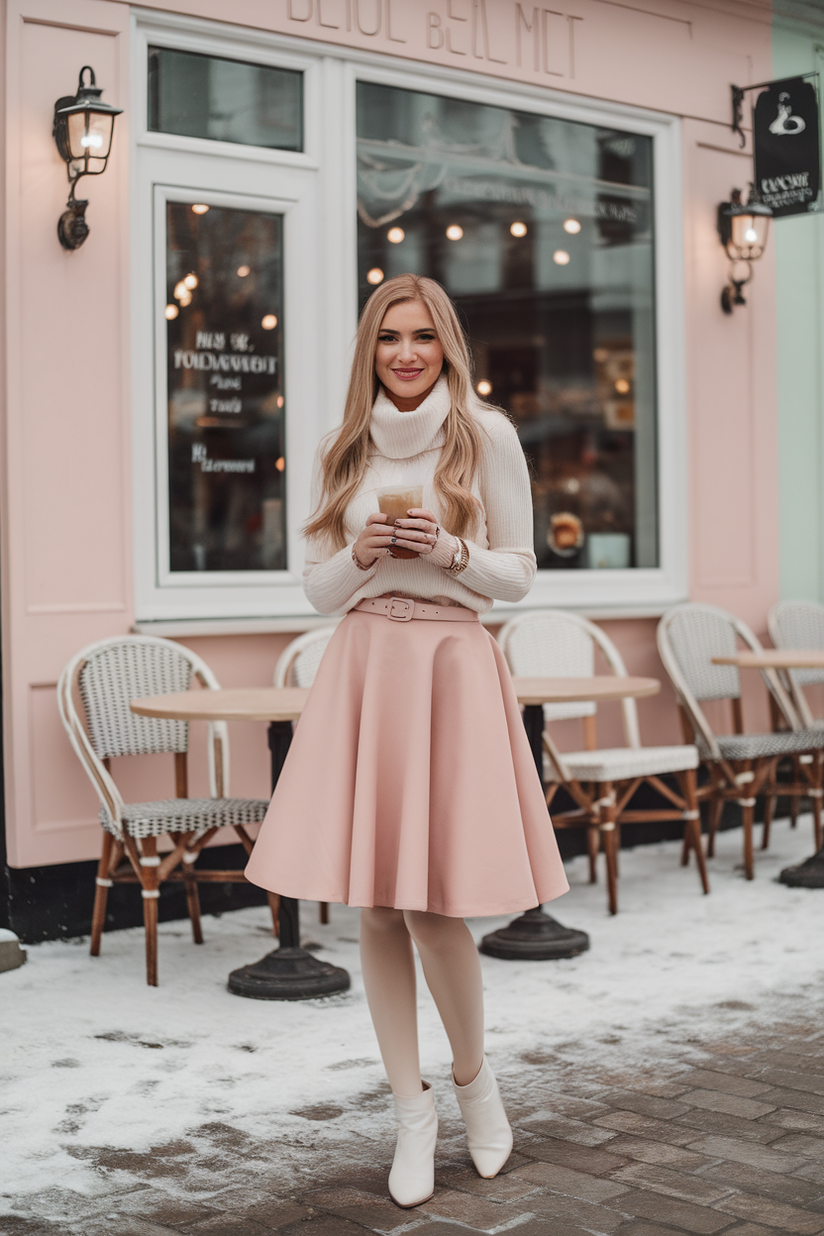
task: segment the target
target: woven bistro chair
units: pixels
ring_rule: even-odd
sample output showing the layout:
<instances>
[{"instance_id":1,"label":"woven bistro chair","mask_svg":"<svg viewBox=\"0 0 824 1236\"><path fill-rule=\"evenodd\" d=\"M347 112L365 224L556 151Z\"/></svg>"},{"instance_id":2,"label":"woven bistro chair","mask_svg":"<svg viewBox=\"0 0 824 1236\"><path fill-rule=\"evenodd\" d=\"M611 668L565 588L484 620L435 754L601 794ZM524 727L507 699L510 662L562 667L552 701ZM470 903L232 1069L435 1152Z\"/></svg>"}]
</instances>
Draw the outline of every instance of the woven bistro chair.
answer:
<instances>
[{"instance_id":1,"label":"woven bistro chair","mask_svg":"<svg viewBox=\"0 0 824 1236\"><path fill-rule=\"evenodd\" d=\"M164 880L183 881L195 944L203 941L197 885L201 882L246 882L242 869L198 871L195 863L204 846L221 827L232 826L248 856L253 844L246 827L262 821L269 802L229 797L229 748L226 722L209 723L208 756L210 798L189 799L187 781L188 723L181 721L139 717L129 709L131 699L190 689L193 676L207 689L219 689L219 682L203 660L183 645L157 637L133 635L103 639L80 650L65 667L58 682L58 707L71 744L100 799L99 817L104 831L92 920L90 955L99 955L109 887L117 883L138 883L141 889L146 937L147 984L157 986L157 931L159 886ZM125 803L109 769L113 757L161 753L174 754L177 798L141 803ZM169 837L172 851L158 854L158 837ZM277 929L277 898L269 898Z\"/></svg>"},{"instance_id":2,"label":"woven bistro chair","mask_svg":"<svg viewBox=\"0 0 824 1236\"><path fill-rule=\"evenodd\" d=\"M331 624L308 632L296 638L288 644L279 658L275 668L273 683L276 688L291 687L310 688L313 683L323 655L338 624L337 621ZM325 925L329 922L328 902L319 902L319 922Z\"/></svg>"},{"instance_id":3,"label":"woven bistro chair","mask_svg":"<svg viewBox=\"0 0 824 1236\"><path fill-rule=\"evenodd\" d=\"M768 613L768 631L775 647L781 649L824 649L824 606L813 602L789 600L777 603ZM824 683L824 669L793 669L779 672L779 678L787 689L804 727L824 729L824 718L815 718L803 687ZM796 828L798 809L798 798L793 796L790 800L791 827Z\"/></svg>"},{"instance_id":4,"label":"woven bistro chair","mask_svg":"<svg viewBox=\"0 0 824 1236\"><path fill-rule=\"evenodd\" d=\"M822 753L824 738L822 731L804 725L774 669L761 671L776 716L787 729L769 733L744 733L739 667L713 664L712 657L735 655L739 641L753 651L762 651L762 646L750 628L732 613L711 605L688 603L671 608L661 619L657 632L658 650L678 697L685 735L693 736L709 775L709 783L699 788L699 800L709 801L708 855L714 854L714 841L725 801L736 801L741 808L744 833L744 866L747 879L753 879L753 833L754 809L758 794L766 796L762 848L767 848L774 801L779 794L795 799L812 799L816 848L821 846ZM731 700L734 734L716 735L700 705L707 700ZM795 771L791 782L776 781L778 763L789 758Z\"/></svg>"},{"instance_id":5,"label":"woven bistro chair","mask_svg":"<svg viewBox=\"0 0 824 1236\"><path fill-rule=\"evenodd\" d=\"M544 767L548 807L562 787L576 804L573 809L551 814L555 828L586 828L591 882L597 879L597 855L602 846L605 854L609 911L617 913L617 882L621 824L681 819L685 825L681 864L687 864L690 850L694 850L703 891L710 892L702 846L696 789L697 749L692 745L642 747L635 700L627 698L620 700L626 747L598 749L596 745L596 707L595 703L544 704L545 723L568 718L583 718L585 750L560 754L546 729L544 733ZM572 612L547 610L520 615L504 625L497 637L514 676L593 677L596 647L601 650L614 676L627 677L626 667L615 645L599 627ZM631 809L628 804L640 786L647 782L669 805L658 808ZM673 773L678 789L660 779Z\"/></svg>"}]
</instances>

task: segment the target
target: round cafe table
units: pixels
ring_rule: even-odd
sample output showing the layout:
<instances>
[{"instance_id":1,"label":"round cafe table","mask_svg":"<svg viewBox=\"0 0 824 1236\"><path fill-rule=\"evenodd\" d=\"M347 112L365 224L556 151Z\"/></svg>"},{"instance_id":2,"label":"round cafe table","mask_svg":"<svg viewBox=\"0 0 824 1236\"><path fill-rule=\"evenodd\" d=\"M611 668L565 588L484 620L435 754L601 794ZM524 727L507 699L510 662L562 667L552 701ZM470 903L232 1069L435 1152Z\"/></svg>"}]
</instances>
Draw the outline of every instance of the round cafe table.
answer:
<instances>
[{"instance_id":1,"label":"round cafe table","mask_svg":"<svg viewBox=\"0 0 824 1236\"><path fill-rule=\"evenodd\" d=\"M732 665L742 669L746 668L763 670L824 669L824 649L763 649L758 651L746 650L732 655L712 657L712 663L720 665ZM818 851L801 863L782 869L778 881L793 887L824 888L824 846ZM824 729L822 729L822 746L824 746Z\"/></svg>"},{"instance_id":2,"label":"round cafe table","mask_svg":"<svg viewBox=\"0 0 824 1236\"><path fill-rule=\"evenodd\" d=\"M129 704L133 712L142 716L190 721L247 720L268 722L268 741L271 754L271 782L274 789L292 738L292 722L299 719L309 693L307 689L271 687L189 691L135 699ZM280 897L280 946L260 961L237 969L229 975L228 988L236 994L261 999L303 999L332 994L349 988L348 972L325 963L300 947L299 903L294 898ZM543 787L543 703L599 702L652 695L660 690L658 679L608 676L584 678L513 678L518 701L524 706L524 724ZM538 907L524 914L507 927L484 938L481 947L486 953L507 959L555 959L573 956L589 948L587 933L562 926Z\"/></svg>"}]
</instances>

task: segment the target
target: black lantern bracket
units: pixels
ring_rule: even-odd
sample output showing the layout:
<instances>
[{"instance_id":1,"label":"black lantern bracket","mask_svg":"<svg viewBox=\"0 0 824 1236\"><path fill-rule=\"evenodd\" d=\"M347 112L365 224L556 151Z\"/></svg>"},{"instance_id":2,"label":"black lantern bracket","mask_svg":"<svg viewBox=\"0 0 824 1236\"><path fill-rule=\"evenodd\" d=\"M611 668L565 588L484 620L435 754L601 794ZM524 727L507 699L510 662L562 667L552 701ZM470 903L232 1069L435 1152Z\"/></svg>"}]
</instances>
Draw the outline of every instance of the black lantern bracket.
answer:
<instances>
[{"instance_id":1,"label":"black lantern bracket","mask_svg":"<svg viewBox=\"0 0 824 1236\"><path fill-rule=\"evenodd\" d=\"M742 87L731 84L732 121L731 126L733 132L739 135L741 149L746 145L746 135L742 127L743 115L743 107L745 96L749 91L767 89L775 85L775 80ZM816 70L807 73L794 75L805 80L813 78L818 78L819 74Z\"/></svg>"},{"instance_id":2,"label":"black lantern bracket","mask_svg":"<svg viewBox=\"0 0 824 1236\"><path fill-rule=\"evenodd\" d=\"M90 232L85 216L88 200L76 198L76 186L82 176L102 174L106 168L110 152L115 118L123 111L101 101L102 88L97 86L93 68L86 64L80 70L76 95L59 97L54 106L53 136L59 152L66 165L70 188L66 211L59 218L57 230L61 245L68 250L75 250L83 244ZM84 82L84 74L88 74L88 83Z\"/></svg>"}]
</instances>

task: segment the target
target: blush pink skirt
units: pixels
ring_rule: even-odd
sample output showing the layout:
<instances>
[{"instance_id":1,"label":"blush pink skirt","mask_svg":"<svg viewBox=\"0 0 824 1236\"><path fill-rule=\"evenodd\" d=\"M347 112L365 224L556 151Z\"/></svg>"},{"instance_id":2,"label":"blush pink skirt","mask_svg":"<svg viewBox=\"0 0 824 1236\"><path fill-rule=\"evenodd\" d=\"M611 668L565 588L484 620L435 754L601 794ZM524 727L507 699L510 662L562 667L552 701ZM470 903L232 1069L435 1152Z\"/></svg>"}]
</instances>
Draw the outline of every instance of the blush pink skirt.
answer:
<instances>
[{"instance_id":1,"label":"blush pink skirt","mask_svg":"<svg viewBox=\"0 0 824 1236\"><path fill-rule=\"evenodd\" d=\"M254 884L292 898L427 911L455 917L490 916L522 911L562 895L568 885L507 665L497 644L478 621L393 621L381 615L351 611L338 626L324 655L245 873Z\"/></svg>"}]
</instances>

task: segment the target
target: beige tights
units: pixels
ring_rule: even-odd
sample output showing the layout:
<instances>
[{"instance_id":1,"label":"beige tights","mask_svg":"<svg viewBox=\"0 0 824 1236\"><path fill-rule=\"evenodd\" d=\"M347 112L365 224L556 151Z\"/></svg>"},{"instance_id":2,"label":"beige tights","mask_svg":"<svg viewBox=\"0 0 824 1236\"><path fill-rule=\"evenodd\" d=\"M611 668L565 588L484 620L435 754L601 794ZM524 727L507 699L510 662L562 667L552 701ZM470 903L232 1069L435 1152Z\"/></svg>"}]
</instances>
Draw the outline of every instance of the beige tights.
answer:
<instances>
[{"instance_id":1,"label":"beige tights","mask_svg":"<svg viewBox=\"0 0 824 1236\"><path fill-rule=\"evenodd\" d=\"M473 938L463 920L426 912L377 907L362 910L360 945L364 986L384 1065L393 1093L412 1098L421 1092L417 1028L416 982L412 943L418 948L426 981L437 1007L452 1049L454 1076L458 1085L466 1085L475 1078L483 1062L483 996L480 962Z\"/></svg>"}]
</instances>

